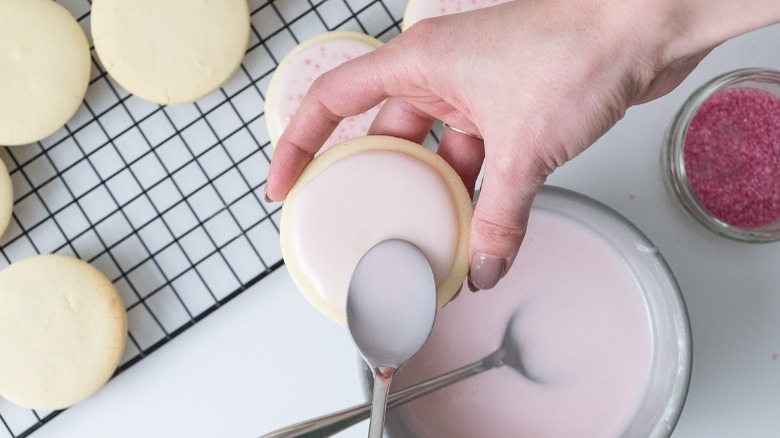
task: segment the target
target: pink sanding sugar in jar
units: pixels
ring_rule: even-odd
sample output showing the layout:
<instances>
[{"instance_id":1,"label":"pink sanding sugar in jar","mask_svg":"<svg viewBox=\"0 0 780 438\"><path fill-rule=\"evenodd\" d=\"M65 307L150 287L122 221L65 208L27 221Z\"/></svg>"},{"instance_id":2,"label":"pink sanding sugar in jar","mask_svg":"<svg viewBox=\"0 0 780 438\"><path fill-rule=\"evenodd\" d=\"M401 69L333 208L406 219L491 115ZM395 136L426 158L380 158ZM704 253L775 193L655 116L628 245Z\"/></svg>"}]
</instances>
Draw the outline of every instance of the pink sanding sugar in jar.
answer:
<instances>
[{"instance_id":1,"label":"pink sanding sugar in jar","mask_svg":"<svg viewBox=\"0 0 780 438\"><path fill-rule=\"evenodd\" d=\"M680 110L670 130L664 157L668 185L689 214L712 230L724 236L751 242L773 241L780 239L780 72L768 70L747 69L733 72L714 79L695 92Z\"/></svg>"},{"instance_id":2,"label":"pink sanding sugar in jar","mask_svg":"<svg viewBox=\"0 0 780 438\"><path fill-rule=\"evenodd\" d=\"M688 128L684 146L685 170L692 188L702 205L720 220L739 228L752 229L768 225L780 219L780 98L762 90L750 88L734 88L717 92L701 105Z\"/></svg>"}]
</instances>

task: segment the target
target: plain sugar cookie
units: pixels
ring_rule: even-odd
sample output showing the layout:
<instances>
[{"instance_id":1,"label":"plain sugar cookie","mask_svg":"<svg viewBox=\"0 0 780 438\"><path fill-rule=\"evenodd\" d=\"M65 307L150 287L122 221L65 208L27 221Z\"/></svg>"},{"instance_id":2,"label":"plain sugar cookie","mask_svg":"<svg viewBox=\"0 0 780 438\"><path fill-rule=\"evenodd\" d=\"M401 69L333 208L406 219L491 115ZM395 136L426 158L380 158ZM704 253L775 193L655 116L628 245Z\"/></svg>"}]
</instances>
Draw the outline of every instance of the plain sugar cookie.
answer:
<instances>
[{"instance_id":1,"label":"plain sugar cookie","mask_svg":"<svg viewBox=\"0 0 780 438\"><path fill-rule=\"evenodd\" d=\"M265 104L265 119L271 143L274 146L299 106L304 96L314 81L321 75L345 62L382 46L383 42L362 33L347 31L331 31L316 36L302 42L283 58L274 72L268 87ZM352 138L366 135L371 124L379 111L381 104L364 113L344 119L324 144L323 149Z\"/></svg>"},{"instance_id":2,"label":"plain sugar cookie","mask_svg":"<svg viewBox=\"0 0 780 438\"><path fill-rule=\"evenodd\" d=\"M423 252L431 265L437 286L437 304L441 307L453 297L463 283L468 270L467 246L472 207L466 188L457 174L441 157L420 145L406 140L384 136L367 136L353 139L330 148L315 158L306 168L290 192L283 207L280 230L283 259L293 280L304 296L320 311L339 323L344 323L347 290L354 269L361 257L378 242L394 238L409 241Z\"/></svg>"},{"instance_id":3,"label":"plain sugar cookie","mask_svg":"<svg viewBox=\"0 0 780 438\"><path fill-rule=\"evenodd\" d=\"M11 264L0 272L0 382L0 396L18 405L33 409L54 410L66 408L86 398L98 390L113 374L123 354L127 330L126 313L118 293L109 279L89 264L75 258L59 255L38 255Z\"/></svg>"},{"instance_id":4,"label":"plain sugar cookie","mask_svg":"<svg viewBox=\"0 0 780 438\"><path fill-rule=\"evenodd\" d=\"M0 160L0 238L6 230L10 222L12 216L14 200L12 182L7 168L2 160Z\"/></svg>"},{"instance_id":5,"label":"plain sugar cookie","mask_svg":"<svg viewBox=\"0 0 780 438\"><path fill-rule=\"evenodd\" d=\"M161 104L172 104L192 102L219 88L236 70L241 64L249 41L250 17L246 0L93 0L91 12L91 28L95 49L105 69L118 83L137 96Z\"/></svg>"},{"instance_id":6,"label":"plain sugar cookie","mask_svg":"<svg viewBox=\"0 0 780 438\"><path fill-rule=\"evenodd\" d=\"M0 145L5 146L23 145L39 141L61 128L78 109L85 95L89 83L91 63L89 45L81 27L67 10L52 0L0 0Z\"/></svg>"}]
</instances>

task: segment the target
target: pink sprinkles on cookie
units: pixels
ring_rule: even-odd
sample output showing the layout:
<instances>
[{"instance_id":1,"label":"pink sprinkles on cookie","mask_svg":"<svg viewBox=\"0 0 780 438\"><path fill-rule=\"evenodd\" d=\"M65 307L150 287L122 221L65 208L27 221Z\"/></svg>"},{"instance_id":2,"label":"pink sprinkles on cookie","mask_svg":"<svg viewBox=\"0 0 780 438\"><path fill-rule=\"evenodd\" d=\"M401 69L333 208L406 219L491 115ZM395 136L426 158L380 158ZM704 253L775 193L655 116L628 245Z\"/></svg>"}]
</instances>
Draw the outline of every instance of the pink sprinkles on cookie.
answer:
<instances>
[{"instance_id":1,"label":"pink sprinkles on cookie","mask_svg":"<svg viewBox=\"0 0 780 438\"><path fill-rule=\"evenodd\" d=\"M768 92L752 88L735 88L717 91L701 105L694 116L686 133L684 148L685 170L692 189L701 204L718 219L732 226L744 229L755 229L780 221L780 98Z\"/></svg>"}]
</instances>

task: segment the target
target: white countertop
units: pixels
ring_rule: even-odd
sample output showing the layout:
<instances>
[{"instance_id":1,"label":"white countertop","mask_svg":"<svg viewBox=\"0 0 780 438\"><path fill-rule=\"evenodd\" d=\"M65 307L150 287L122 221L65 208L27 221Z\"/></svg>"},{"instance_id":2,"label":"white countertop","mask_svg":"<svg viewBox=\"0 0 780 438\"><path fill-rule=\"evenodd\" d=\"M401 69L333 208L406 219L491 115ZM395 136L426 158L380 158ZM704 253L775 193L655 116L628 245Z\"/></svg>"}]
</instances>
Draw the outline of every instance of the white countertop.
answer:
<instances>
[{"instance_id":1,"label":"white countertop","mask_svg":"<svg viewBox=\"0 0 780 438\"><path fill-rule=\"evenodd\" d=\"M714 51L675 92L659 100L630 110L624 119L592 148L555 174L549 183L577 190L611 206L634 222L656 244L676 274L688 306L693 330L694 364L689 396L674 437L780 437L780 243L758 245L742 244L715 236L685 216L666 193L662 183L659 156L664 133L678 107L695 88L718 73L749 66L780 67L780 25L735 39ZM116 378L92 398L61 414L32 435L36 437L252 437L290 423L365 401L358 380L358 360L345 329L320 316L296 291L283 267L174 340ZM365 436L365 423L339 436Z\"/></svg>"}]
</instances>

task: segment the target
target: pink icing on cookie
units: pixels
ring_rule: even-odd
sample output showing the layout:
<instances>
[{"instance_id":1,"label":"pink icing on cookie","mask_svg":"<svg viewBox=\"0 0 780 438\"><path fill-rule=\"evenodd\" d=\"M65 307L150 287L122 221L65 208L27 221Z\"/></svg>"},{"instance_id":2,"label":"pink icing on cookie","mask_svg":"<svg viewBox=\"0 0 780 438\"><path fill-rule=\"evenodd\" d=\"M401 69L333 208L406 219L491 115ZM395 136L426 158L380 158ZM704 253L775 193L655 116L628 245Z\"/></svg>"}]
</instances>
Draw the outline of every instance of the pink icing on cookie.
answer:
<instances>
[{"instance_id":1,"label":"pink icing on cookie","mask_svg":"<svg viewBox=\"0 0 780 438\"><path fill-rule=\"evenodd\" d=\"M290 223L288 232L300 258L300 263L323 300L338 308L343 308L352 270L362 255L374 244L390 238L400 238L414 243L425 253L432 267L437 284L444 280L452 268L456 254L459 232L457 209L449 188L440 175L428 165L402 153L387 151L362 151L348 156L331 164L297 194L295 219ZM329 195L340 191L350 186L349 196L335 198ZM339 214L322 215L330 210Z\"/></svg>"}]
</instances>

